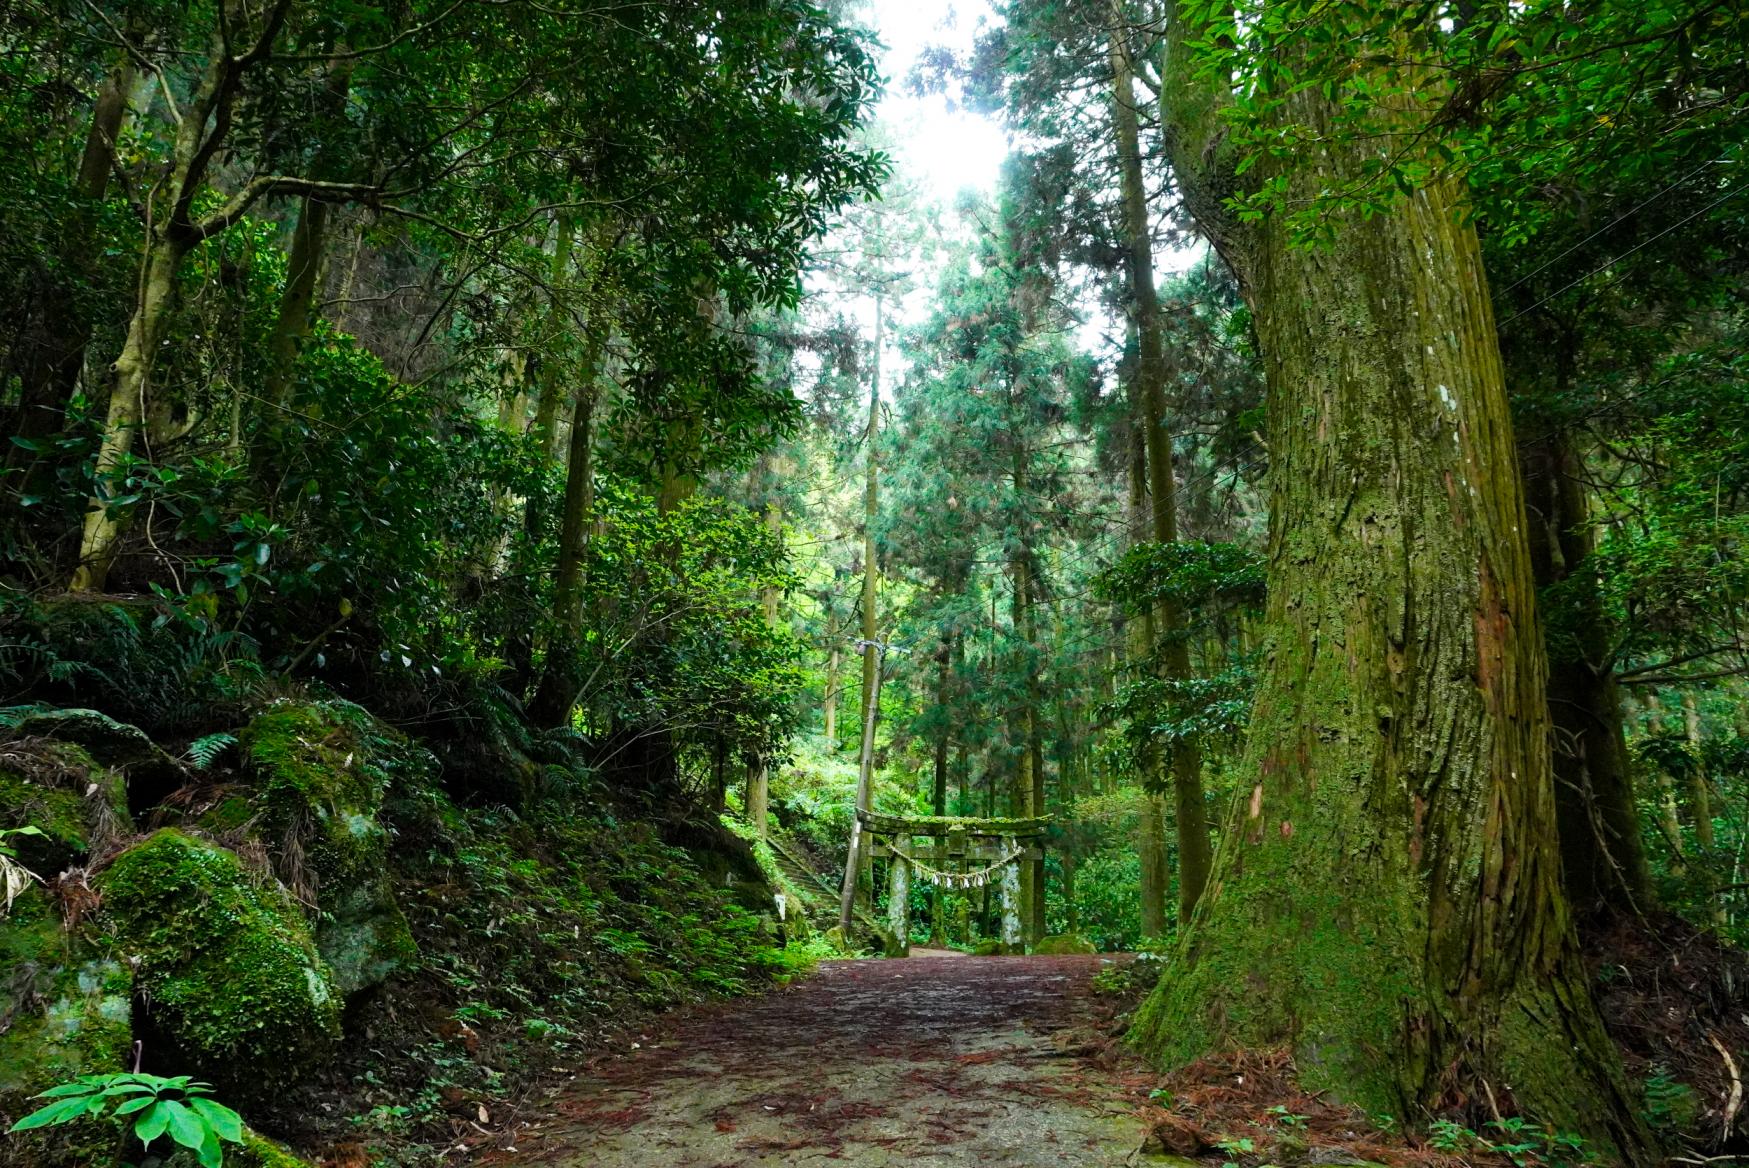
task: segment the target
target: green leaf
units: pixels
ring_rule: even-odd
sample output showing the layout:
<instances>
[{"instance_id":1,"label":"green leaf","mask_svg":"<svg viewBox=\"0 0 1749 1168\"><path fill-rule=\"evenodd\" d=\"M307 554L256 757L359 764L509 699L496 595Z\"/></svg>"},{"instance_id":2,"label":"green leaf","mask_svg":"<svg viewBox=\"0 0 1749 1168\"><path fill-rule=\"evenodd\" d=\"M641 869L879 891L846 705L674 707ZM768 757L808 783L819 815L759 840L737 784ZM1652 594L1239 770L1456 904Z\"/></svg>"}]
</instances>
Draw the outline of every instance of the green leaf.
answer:
<instances>
[{"instance_id":1,"label":"green leaf","mask_svg":"<svg viewBox=\"0 0 1749 1168\"><path fill-rule=\"evenodd\" d=\"M24 1131L69 1122L83 1115L86 1104L86 1096L72 1099L62 1099L27 1115L12 1125L10 1132Z\"/></svg>"},{"instance_id":2,"label":"green leaf","mask_svg":"<svg viewBox=\"0 0 1749 1168\"><path fill-rule=\"evenodd\" d=\"M209 1136L210 1129L199 1117L180 1101L170 1100L160 1104L167 1113L169 1134L175 1142L197 1152Z\"/></svg>"},{"instance_id":3,"label":"green leaf","mask_svg":"<svg viewBox=\"0 0 1749 1168\"><path fill-rule=\"evenodd\" d=\"M232 1143L241 1143L243 1138L241 1119L237 1112L211 1099L197 1097L189 1099L189 1105L210 1125L220 1138Z\"/></svg>"},{"instance_id":4,"label":"green leaf","mask_svg":"<svg viewBox=\"0 0 1749 1168\"><path fill-rule=\"evenodd\" d=\"M79 1082L57 1085L40 1093L36 1098L62 1098L77 1095L89 1095L95 1088L94 1084Z\"/></svg>"},{"instance_id":5,"label":"green leaf","mask_svg":"<svg viewBox=\"0 0 1749 1168\"><path fill-rule=\"evenodd\" d=\"M125 1100L117 1106L114 1115L118 1117L132 1114L154 1104L157 1100L155 1095L148 1094Z\"/></svg>"},{"instance_id":6,"label":"green leaf","mask_svg":"<svg viewBox=\"0 0 1749 1168\"><path fill-rule=\"evenodd\" d=\"M149 1109L136 1120L134 1126L135 1136L145 1145L149 1145L163 1134L169 1123L170 1119L167 1108L172 1105L170 1101L155 1100L155 1105Z\"/></svg>"},{"instance_id":7,"label":"green leaf","mask_svg":"<svg viewBox=\"0 0 1749 1168\"><path fill-rule=\"evenodd\" d=\"M197 1151L197 1157L203 1168L221 1168L223 1158L220 1142L211 1128L205 1128L203 1141Z\"/></svg>"}]
</instances>

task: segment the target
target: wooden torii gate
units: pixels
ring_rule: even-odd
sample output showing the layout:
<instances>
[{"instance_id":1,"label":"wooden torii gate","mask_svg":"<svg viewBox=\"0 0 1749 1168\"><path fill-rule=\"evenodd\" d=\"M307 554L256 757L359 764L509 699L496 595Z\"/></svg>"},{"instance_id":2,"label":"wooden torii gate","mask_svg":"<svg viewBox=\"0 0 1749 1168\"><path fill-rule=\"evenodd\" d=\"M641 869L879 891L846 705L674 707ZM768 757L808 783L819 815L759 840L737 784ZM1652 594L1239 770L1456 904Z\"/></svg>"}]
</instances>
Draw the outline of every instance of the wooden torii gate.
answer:
<instances>
[{"instance_id":1,"label":"wooden torii gate","mask_svg":"<svg viewBox=\"0 0 1749 1168\"><path fill-rule=\"evenodd\" d=\"M1042 859L1042 841L1049 818L991 819L928 816L898 817L858 810L852 848L859 846L855 836L868 835L866 856L890 859L888 925L903 956L909 952L909 890L913 876L945 889L972 889L997 881L1000 890L1001 940L1006 951L1019 951L1023 944L1020 863Z\"/></svg>"}]
</instances>

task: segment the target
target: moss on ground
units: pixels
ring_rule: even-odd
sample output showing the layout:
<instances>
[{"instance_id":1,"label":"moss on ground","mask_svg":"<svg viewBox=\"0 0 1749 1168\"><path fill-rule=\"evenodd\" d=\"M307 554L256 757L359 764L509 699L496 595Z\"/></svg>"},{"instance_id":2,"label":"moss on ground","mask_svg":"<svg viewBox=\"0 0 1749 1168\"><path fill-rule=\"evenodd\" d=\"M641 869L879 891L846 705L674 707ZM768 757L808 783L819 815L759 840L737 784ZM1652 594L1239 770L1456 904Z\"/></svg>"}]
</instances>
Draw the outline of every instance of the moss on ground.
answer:
<instances>
[{"instance_id":1,"label":"moss on ground","mask_svg":"<svg viewBox=\"0 0 1749 1168\"><path fill-rule=\"evenodd\" d=\"M234 853L166 828L123 852L100 877L105 912L120 951L139 961L135 984L147 1003L154 1024L197 1071L221 1084L254 1087L292 1076L329 1048L338 1033L339 1001L298 907L281 888L259 886Z\"/></svg>"}]
</instances>

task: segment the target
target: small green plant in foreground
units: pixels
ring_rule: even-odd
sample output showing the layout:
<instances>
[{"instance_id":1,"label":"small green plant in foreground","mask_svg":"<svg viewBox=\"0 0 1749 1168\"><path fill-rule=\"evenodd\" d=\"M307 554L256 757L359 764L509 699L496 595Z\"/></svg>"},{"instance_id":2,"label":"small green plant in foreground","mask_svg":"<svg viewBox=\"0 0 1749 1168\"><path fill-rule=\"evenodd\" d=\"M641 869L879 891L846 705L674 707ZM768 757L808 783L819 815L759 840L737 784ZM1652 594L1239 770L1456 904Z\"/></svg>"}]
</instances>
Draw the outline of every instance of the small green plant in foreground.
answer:
<instances>
[{"instance_id":1,"label":"small green plant in foreground","mask_svg":"<svg viewBox=\"0 0 1749 1168\"><path fill-rule=\"evenodd\" d=\"M82 1076L72 1082L54 1087L35 1097L53 1101L19 1120L8 1130L13 1133L101 1118L129 1127L146 1148L165 1135L194 1152L203 1168L222 1168L221 1142L242 1143L242 1122L238 1113L210 1098L211 1086L186 1076L167 1078L135 1072Z\"/></svg>"}]
</instances>

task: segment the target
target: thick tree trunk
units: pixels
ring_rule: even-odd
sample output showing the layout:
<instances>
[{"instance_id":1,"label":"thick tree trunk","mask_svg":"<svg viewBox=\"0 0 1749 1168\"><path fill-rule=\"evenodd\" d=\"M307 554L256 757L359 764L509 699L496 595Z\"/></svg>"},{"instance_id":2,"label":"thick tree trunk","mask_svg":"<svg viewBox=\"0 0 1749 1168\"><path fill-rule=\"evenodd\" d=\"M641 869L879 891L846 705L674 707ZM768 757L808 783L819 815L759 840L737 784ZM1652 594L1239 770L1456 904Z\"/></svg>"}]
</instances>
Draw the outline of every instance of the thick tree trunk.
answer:
<instances>
[{"instance_id":1,"label":"thick tree trunk","mask_svg":"<svg viewBox=\"0 0 1749 1168\"><path fill-rule=\"evenodd\" d=\"M1173 452L1164 414L1168 370L1164 344L1164 328L1154 281L1152 243L1133 91L1131 63L1122 36L1112 36L1110 54L1114 80L1113 117L1122 177L1123 215L1138 352L1135 395L1142 411L1135 421L1146 441L1151 537L1162 545L1178 541ZM1178 736L1170 749L1179 874L1179 919L1187 921L1207 882L1212 854L1203 787L1201 745L1194 736ZM1191 677L1188 647L1183 637L1184 619L1175 604L1161 604L1156 620L1162 677L1171 682Z\"/></svg>"},{"instance_id":2,"label":"thick tree trunk","mask_svg":"<svg viewBox=\"0 0 1749 1168\"><path fill-rule=\"evenodd\" d=\"M1021 657L1019 673L1025 679L1016 716L1015 734L1019 757L1014 789L1015 814L1027 818L1044 814L1044 777L1042 763L1042 742L1039 728L1038 641L1034 603L1033 551L1026 527L1025 503L1030 487L1028 456L1020 427L1014 426L1009 434L1012 445L1012 490L1020 517L1019 528L1011 554L1013 582L1011 618ZM1043 935L1046 887L1043 859L1020 862L1021 919L1030 945Z\"/></svg>"},{"instance_id":3,"label":"thick tree trunk","mask_svg":"<svg viewBox=\"0 0 1749 1168\"><path fill-rule=\"evenodd\" d=\"M746 761L747 777L745 808L747 817L759 839L767 839L769 807L769 769L763 758L757 755L749 755Z\"/></svg>"},{"instance_id":4,"label":"thick tree trunk","mask_svg":"<svg viewBox=\"0 0 1749 1168\"><path fill-rule=\"evenodd\" d=\"M1234 268L1256 319L1268 384L1271 510L1267 652L1245 753L1251 780L1220 843L1208 891L1182 935L1177 958L1138 1016L1134 1035L1161 1060L1178 1063L1224 1045L1292 1045L1303 1079L1373 1111L1409 1117L1489 1096L1642 1163L1650 1146L1597 1013L1561 888L1543 661L1513 433L1478 244L1455 183L1426 186L1370 218L1343 214L1328 247L1294 248L1278 216L1253 226L1233 223L1221 209L1234 175L1213 134L1221 95L1182 53L1195 31L1172 19L1164 94L1168 146L1194 212ZM1288 200L1300 206L1364 171L1363 145L1336 142L1256 166L1248 181L1284 180ZM1333 115L1318 91L1286 98L1285 118L1325 126Z\"/></svg>"},{"instance_id":5,"label":"thick tree trunk","mask_svg":"<svg viewBox=\"0 0 1749 1168\"><path fill-rule=\"evenodd\" d=\"M1585 499L1577 474L1579 467L1567 433L1557 430L1520 448L1527 500L1527 535L1535 582L1539 589L1564 583L1570 602L1577 601L1566 634L1547 636L1549 667L1547 698L1552 727L1554 792L1563 869L1569 901L1579 914L1632 910L1649 902L1649 882L1624 734L1620 693L1611 661L1610 628L1584 562L1595 549Z\"/></svg>"}]
</instances>

